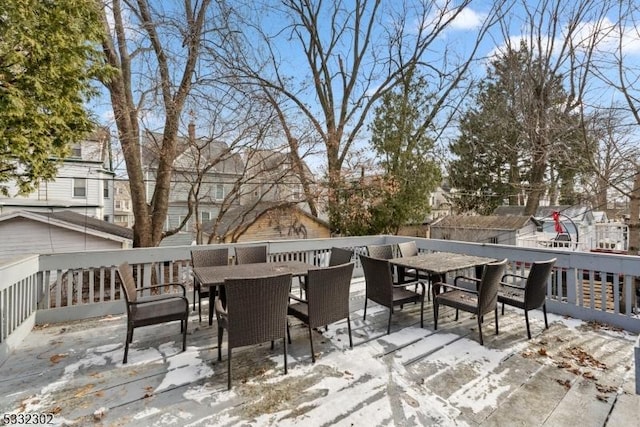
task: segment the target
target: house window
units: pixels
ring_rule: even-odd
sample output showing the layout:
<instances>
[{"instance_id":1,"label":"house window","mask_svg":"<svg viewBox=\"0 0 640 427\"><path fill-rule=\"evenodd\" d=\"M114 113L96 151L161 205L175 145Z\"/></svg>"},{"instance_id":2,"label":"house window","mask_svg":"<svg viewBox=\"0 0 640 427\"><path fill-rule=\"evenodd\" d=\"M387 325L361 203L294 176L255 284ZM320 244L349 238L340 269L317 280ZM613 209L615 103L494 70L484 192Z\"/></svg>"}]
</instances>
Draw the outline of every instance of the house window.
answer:
<instances>
[{"instance_id":1,"label":"house window","mask_svg":"<svg viewBox=\"0 0 640 427\"><path fill-rule=\"evenodd\" d=\"M76 143L71 146L71 157L77 158L81 158L82 156L81 144L80 143Z\"/></svg>"},{"instance_id":2,"label":"house window","mask_svg":"<svg viewBox=\"0 0 640 427\"><path fill-rule=\"evenodd\" d=\"M108 215L104 215L103 219L105 222L109 222L110 220L110 216Z\"/></svg>"},{"instance_id":3,"label":"house window","mask_svg":"<svg viewBox=\"0 0 640 427\"><path fill-rule=\"evenodd\" d=\"M499 240L497 236L493 236L495 237L491 237L488 239L488 243L492 244L496 244L500 243L497 241Z\"/></svg>"},{"instance_id":4,"label":"house window","mask_svg":"<svg viewBox=\"0 0 640 427\"><path fill-rule=\"evenodd\" d=\"M109 182L105 180L104 182L103 193L103 197L105 198L109 198Z\"/></svg>"},{"instance_id":5,"label":"house window","mask_svg":"<svg viewBox=\"0 0 640 427\"><path fill-rule=\"evenodd\" d=\"M224 198L224 186L221 184L217 184L216 187L215 199L218 200L223 200Z\"/></svg>"},{"instance_id":6,"label":"house window","mask_svg":"<svg viewBox=\"0 0 640 427\"><path fill-rule=\"evenodd\" d=\"M211 220L210 219L210 212L201 212L201 220L202 222Z\"/></svg>"},{"instance_id":7,"label":"house window","mask_svg":"<svg viewBox=\"0 0 640 427\"><path fill-rule=\"evenodd\" d=\"M82 198L86 198L87 194L87 179L85 178L74 178L73 181L73 197Z\"/></svg>"}]
</instances>

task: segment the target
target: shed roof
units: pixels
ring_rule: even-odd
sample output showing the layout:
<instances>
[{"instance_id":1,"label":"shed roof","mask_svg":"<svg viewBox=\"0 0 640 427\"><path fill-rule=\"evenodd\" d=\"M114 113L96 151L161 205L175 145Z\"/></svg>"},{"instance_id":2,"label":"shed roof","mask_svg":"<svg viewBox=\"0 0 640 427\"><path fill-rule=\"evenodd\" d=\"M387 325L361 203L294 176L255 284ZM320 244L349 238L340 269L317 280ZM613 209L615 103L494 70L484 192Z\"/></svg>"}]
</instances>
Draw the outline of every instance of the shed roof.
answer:
<instances>
[{"instance_id":1,"label":"shed roof","mask_svg":"<svg viewBox=\"0 0 640 427\"><path fill-rule=\"evenodd\" d=\"M497 230L518 230L526 226L529 222L533 222L532 218L528 216L483 216L447 215L434 222L431 226L433 228L452 228L481 229L486 230L490 229Z\"/></svg>"}]
</instances>

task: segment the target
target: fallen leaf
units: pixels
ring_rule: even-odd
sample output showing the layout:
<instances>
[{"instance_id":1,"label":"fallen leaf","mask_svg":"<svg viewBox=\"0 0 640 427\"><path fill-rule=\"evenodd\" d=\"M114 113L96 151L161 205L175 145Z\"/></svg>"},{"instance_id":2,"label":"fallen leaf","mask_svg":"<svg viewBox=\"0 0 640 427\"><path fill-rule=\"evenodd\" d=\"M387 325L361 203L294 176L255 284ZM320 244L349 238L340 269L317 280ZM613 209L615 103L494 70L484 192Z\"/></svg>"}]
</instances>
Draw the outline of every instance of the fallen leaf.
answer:
<instances>
[{"instance_id":1,"label":"fallen leaf","mask_svg":"<svg viewBox=\"0 0 640 427\"><path fill-rule=\"evenodd\" d=\"M49 360L52 364L56 364L60 362L59 361L68 356L67 354L54 354L56 355L52 355Z\"/></svg>"},{"instance_id":2,"label":"fallen leaf","mask_svg":"<svg viewBox=\"0 0 640 427\"><path fill-rule=\"evenodd\" d=\"M561 385L563 385L567 390L570 389L571 385L570 381L568 380L563 380L557 379L556 381Z\"/></svg>"},{"instance_id":3,"label":"fallen leaf","mask_svg":"<svg viewBox=\"0 0 640 427\"><path fill-rule=\"evenodd\" d=\"M542 356L547 356L547 352L545 348L541 348L538 350L538 354Z\"/></svg>"},{"instance_id":4,"label":"fallen leaf","mask_svg":"<svg viewBox=\"0 0 640 427\"><path fill-rule=\"evenodd\" d=\"M601 395L597 395L596 398L601 401L605 402L609 401L608 400L607 396Z\"/></svg>"},{"instance_id":5,"label":"fallen leaf","mask_svg":"<svg viewBox=\"0 0 640 427\"><path fill-rule=\"evenodd\" d=\"M594 380L596 379L593 373L591 372L586 372L581 375L585 378Z\"/></svg>"},{"instance_id":6,"label":"fallen leaf","mask_svg":"<svg viewBox=\"0 0 640 427\"><path fill-rule=\"evenodd\" d=\"M81 397L87 394L94 388L94 384L88 384L78 389L74 395L74 397Z\"/></svg>"}]
</instances>

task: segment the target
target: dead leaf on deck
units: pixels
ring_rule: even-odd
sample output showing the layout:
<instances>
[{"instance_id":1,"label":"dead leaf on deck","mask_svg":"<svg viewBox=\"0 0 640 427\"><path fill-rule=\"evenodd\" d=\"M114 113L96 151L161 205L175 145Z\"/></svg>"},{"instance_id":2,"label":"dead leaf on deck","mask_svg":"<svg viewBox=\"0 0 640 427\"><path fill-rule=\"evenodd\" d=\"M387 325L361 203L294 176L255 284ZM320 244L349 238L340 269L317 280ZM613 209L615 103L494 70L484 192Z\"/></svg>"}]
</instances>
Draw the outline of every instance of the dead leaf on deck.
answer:
<instances>
[{"instance_id":1,"label":"dead leaf on deck","mask_svg":"<svg viewBox=\"0 0 640 427\"><path fill-rule=\"evenodd\" d=\"M559 368L567 369L572 367L573 366L569 363L565 361L560 361L558 362L557 362L556 366Z\"/></svg>"},{"instance_id":2,"label":"dead leaf on deck","mask_svg":"<svg viewBox=\"0 0 640 427\"><path fill-rule=\"evenodd\" d=\"M596 398L601 401L605 402L609 401L608 400L607 396L603 395L597 395Z\"/></svg>"},{"instance_id":3,"label":"dead leaf on deck","mask_svg":"<svg viewBox=\"0 0 640 427\"><path fill-rule=\"evenodd\" d=\"M589 371L582 374L583 377L589 379L594 380L596 379L595 375L591 372L590 373Z\"/></svg>"},{"instance_id":4,"label":"dead leaf on deck","mask_svg":"<svg viewBox=\"0 0 640 427\"><path fill-rule=\"evenodd\" d=\"M567 390L571 388L571 384L569 380L563 380L557 379L556 381L561 385L565 387Z\"/></svg>"},{"instance_id":5,"label":"dead leaf on deck","mask_svg":"<svg viewBox=\"0 0 640 427\"><path fill-rule=\"evenodd\" d=\"M81 397L87 394L94 388L94 384L88 384L78 389L74 395L74 397Z\"/></svg>"},{"instance_id":6,"label":"dead leaf on deck","mask_svg":"<svg viewBox=\"0 0 640 427\"><path fill-rule=\"evenodd\" d=\"M604 385L597 383L596 384L596 388L599 392L604 393L612 393L617 391L617 388L612 386Z\"/></svg>"},{"instance_id":7,"label":"dead leaf on deck","mask_svg":"<svg viewBox=\"0 0 640 427\"><path fill-rule=\"evenodd\" d=\"M68 356L67 354L54 354L49 359L52 364L56 364L60 362L59 361Z\"/></svg>"},{"instance_id":8,"label":"dead leaf on deck","mask_svg":"<svg viewBox=\"0 0 640 427\"><path fill-rule=\"evenodd\" d=\"M57 406L45 412L47 412L53 414L58 414L62 412L62 408L59 406Z\"/></svg>"},{"instance_id":9,"label":"dead leaf on deck","mask_svg":"<svg viewBox=\"0 0 640 427\"><path fill-rule=\"evenodd\" d=\"M538 350L538 354L542 356L547 356L547 352L545 348L541 348Z\"/></svg>"}]
</instances>

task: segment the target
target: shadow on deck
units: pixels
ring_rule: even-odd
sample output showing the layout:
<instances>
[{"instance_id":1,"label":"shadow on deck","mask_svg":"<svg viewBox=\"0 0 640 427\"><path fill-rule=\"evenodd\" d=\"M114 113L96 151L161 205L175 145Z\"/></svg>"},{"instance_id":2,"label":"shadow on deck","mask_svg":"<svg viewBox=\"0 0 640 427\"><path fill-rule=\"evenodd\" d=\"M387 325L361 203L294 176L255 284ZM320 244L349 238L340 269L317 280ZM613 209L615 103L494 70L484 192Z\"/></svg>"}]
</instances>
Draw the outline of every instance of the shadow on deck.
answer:
<instances>
[{"instance_id":1,"label":"shadow on deck","mask_svg":"<svg viewBox=\"0 0 640 427\"><path fill-rule=\"evenodd\" d=\"M539 311L532 314L532 340L527 340L523 316L518 312L508 310L500 319L500 335L495 335L492 315L485 318L485 347L479 345L475 320L465 312L454 322L453 310L443 309L439 331L433 331L432 305L425 306L425 328L419 328L419 305L408 305L394 315L391 335L385 335L388 311L372 303L365 322L362 318L364 287L362 280L355 279L352 288L352 319L354 350L349 350L346 322L334 324L315 339L318 359L312 366L306 327L290 318L293 343L289 347L290 374L283 375L282 341L271 352L269 343L233 351L233 390L226 391L226 350L221 363L217 363L216 324L198 323L197 314L190 318L187 352L181 353L178 323L136 329L127 365L121 365L125 332L125 316L37 327L0 368L1 413L53 413L53 424L140 426L157 425L221 426L242 424L263 425L447 425L549 425L614 426L635 424L640 416L640 396L634 395L633 337L621 331L550 315L550 328L546 331Z\"/></svg>"}]
</instances>

